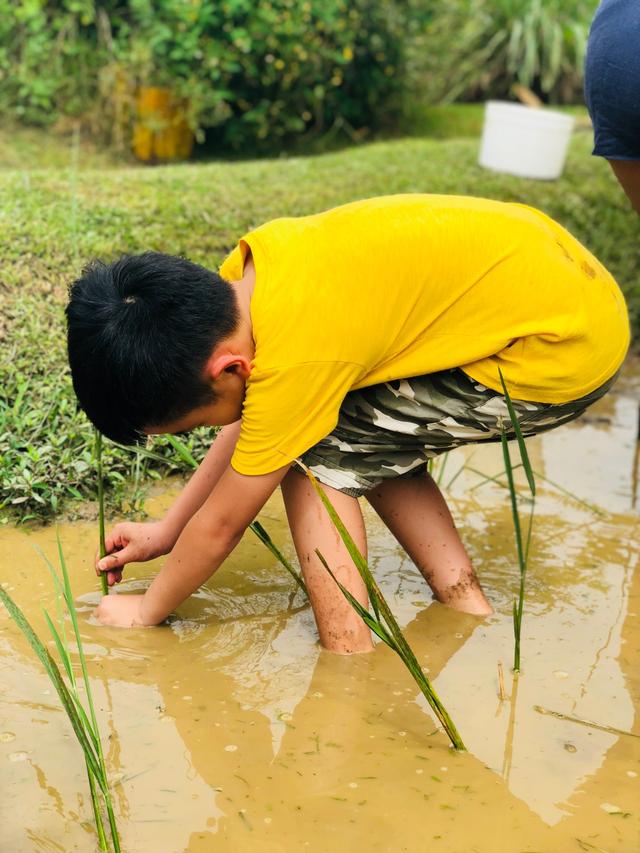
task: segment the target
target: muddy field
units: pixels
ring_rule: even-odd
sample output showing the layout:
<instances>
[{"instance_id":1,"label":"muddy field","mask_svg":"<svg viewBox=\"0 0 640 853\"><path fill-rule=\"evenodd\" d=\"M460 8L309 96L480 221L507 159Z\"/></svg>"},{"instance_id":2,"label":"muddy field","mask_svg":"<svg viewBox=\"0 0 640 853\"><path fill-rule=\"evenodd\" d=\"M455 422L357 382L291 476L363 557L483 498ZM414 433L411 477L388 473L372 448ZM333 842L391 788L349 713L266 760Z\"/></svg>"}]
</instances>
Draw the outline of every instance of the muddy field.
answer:
<instances>
[{"instance_id":1,"label":"muddy field","mask_svg":"<svg viewBox=\"0 0 640 853\"><path fill-rule=\"evenodd\" d=\"M581 421L528 442L539 485L522 639L523 673L514 684L510 673L513 651L511 609L518 582L512 522L505 487L481 477L503 471L499 445L451 454L439 475L496 615L483 619L462 615L433 602L422 578L371 512L367 512L372 567L401 625L468 745L468 754L454 754L397 657L382 645L371 655L343 658L319 651L310 609L293 583L251 532L216 576L163 628L128 631L101 628L90 620L99 593L91 567L96 539L96 525L60 525L59 530L72 576L107 751L124 851L130 853L224 851L435 851L446 853L563 853L586 851L632 853L640 848L640 732L638 518L638 388L628 376ZM5 611L0 612L0 849L7 852L93 850L95 842L82 755L48 680ZM44 637L43 607L54 608L51 581L34 545L55 558L55 529L0 529L0 578ZM279 496L270 502L260 518L274 540L292 557ZM141 589L158 566L132 566L120 591ZM176 488L168 487L147 502L150 516L160 516ZM507 700L498 697L498 661L505 665Z\"/></svg>"}]
</instances>

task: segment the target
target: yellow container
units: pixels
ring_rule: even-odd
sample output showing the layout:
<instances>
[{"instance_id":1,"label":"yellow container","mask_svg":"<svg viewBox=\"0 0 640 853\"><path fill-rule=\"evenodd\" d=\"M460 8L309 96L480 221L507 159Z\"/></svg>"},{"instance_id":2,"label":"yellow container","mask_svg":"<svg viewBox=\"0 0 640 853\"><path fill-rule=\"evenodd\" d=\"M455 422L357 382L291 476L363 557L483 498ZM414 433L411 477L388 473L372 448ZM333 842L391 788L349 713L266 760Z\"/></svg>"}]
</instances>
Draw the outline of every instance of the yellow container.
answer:
<instances>
[{"instance_id":1,"label":"yellow container","mask_svg":"<svg viewBox=\"0 0 640 853\"><path fill-rule=\"evenodd\" d=\"M139 88L136 98L136 121L134 125L132 147L136 157L146 163L171 162L186 160L191 154L194 142L194 134L185 120L184 103L175 99L168 88L144 86Z\"/></svg>"}]
</instances>

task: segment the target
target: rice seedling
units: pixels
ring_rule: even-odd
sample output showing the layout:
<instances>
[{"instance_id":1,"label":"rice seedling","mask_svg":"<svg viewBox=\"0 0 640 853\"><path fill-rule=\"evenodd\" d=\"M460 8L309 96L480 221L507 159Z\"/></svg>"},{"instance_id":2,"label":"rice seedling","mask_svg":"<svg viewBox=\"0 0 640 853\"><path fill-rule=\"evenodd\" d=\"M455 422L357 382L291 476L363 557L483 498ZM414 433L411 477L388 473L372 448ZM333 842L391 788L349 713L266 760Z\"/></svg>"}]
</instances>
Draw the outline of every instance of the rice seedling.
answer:
<instances>
[{"instance_id":1,"label":"rice seedling","mask_svg":"<svg viewBox=\"0 0 640 853\"><path fill-rule=\"evenodd\" d=\"M534 470L534 476L539 480L541 480L572 500L579 505L587 509L595 515L605 519L607 513L595 505L581 498L574 493L539 472Z\"/></svg>"},{"instance_id":2,"label":"rice seedling","mask_svg":"<svg viewBox=\"0 0 640 853\"><path fill-rule=\"evenodd\" d=\"M606 517L607 513L595 505L585 500L548 477L537 470L532 469L535 479L544 482L563 495L591 512L595 515L601 518ZM480 480L468 489L468 493L472 493L483 486L488 482L492 482L502 488L508 489L508 484L501 481L502 472L495 475L489 475L473 467L466 465L465 468L468 472L478 476ZM523 467L521 463L512 466L512 471L515 471Z\"/></svg>"},{"instance_id":3,"label":"rice seedling","mask_svg":"<svg viewBox=\"0 0 640 853\"><path fill-rule=\"evenodd\" d=\"M514 467L511 460L506 431L503 424L501 432L501 441L513 520L520 577L518 599L513 601L514 649L514 672L519 673L521 660L521 631L524 603L525 585L534 514L536 489L535 480L517 415L510 397L501 371L499 371L500 378L509 416L517 441L522 465L524 469L531 496L530 512L526 540L524 540L518 504L518 499L514 481Z\"/></svg>"},{"instance_id":4,"label":"rice seedling","mask_svg":"<svg viewBox=\"0 0 640 853\"><path fill-rule=\"evenodd\" d=\"M4 588L0 585L0 598L14 622L22 632L45 669L69 719L84 755L100 850L107 853L111 849L118 853L121 849L93 699L71 586L61 544L58 537L58 553L62 578L58 574L52 564L45 558L52 576L56 593L56 605L58 613L58 628L46 610L44 614L68 680L68 685L64 679L59 667L18 606ZM61 600L65 605L72 625L76 648L80 664L88 711L84 707L73 667L71 647L67 638ZM111 847L108 841L102 813L103 805L107 815L111 839Z\"/></svg>"},{"instance_id":5,"label":"rice seedling","mask_svg":"<svg viewBox=\"0 0 640 853\"><path fill-rule=\"evenodd\" d=\"M305 583L301 576L284 556L273 542L265 529L258 521L254 521L250 526L252 530L269 550L289 573L300 588L306 595L307 591Z\"/></svg>"},{"instance_id":6,"label":"rice seedling","mask_svg":"<svg viewBox=\"0 0 640 853\"><path fill-rule=\"evenodd\" d=\"M373 613L366 609L337 579L321 553L316 549L316 554L347 600L373 632L400 657L449 737L454 748L458 750L466 750L462 739L449 715L419 663L413 651L404 636L387 602L377 584L365 559L360 552L330 501L309 469L306 470L307 475L330 517L366 586Z\"/></svg>"},{"instance_id":7,"label":"rice seedling","mask_svg":"<svg viewBox=\"0 0 640 853\"><path fill-rule=\"evenodd\" d=\"M102 434L95 428L95 453L97 481L99 519L99 554L100 558L106 556L105 531L104 506L104 489L102 463ZM106 572L101 572L100 577L101 587L103 595L107 595L109 591Z\"/></svg>"}]
</instances>

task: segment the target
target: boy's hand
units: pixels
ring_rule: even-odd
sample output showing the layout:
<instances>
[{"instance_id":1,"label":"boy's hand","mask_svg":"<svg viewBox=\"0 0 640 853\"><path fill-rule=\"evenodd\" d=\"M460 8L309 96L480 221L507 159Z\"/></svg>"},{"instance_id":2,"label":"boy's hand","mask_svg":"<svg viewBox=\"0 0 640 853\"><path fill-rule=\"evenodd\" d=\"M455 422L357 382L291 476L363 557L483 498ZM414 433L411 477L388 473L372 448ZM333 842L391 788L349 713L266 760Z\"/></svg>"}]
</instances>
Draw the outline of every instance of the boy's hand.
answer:
<instances>
[{"instance_id":1,"label":"boy's hand","mask_svg":"<svg viewBox=\"0 0 640 853\"><path fill-rule=\"evenodd\" d=\"M101 624L107 626L129 628L146 626L141 614L141 605L144 595L110 595L103 597L94 614Z\"/></svg>"},{"instance_id":2,"label":"boy's hand","mask_svg":"<svg viewBox=\"0 0 640 853\"><path fill-rule=\"evenodd\" d=\"M163 522L141 523L124 522L116 525L106 538L105 542L107 555L101 559L96 555L96 573L106 572L109 586L119 583L122 577L122 570L128 562L143 562L168 553L173 547L176 537L170 528Z\"/></svg>"}]
</instances>

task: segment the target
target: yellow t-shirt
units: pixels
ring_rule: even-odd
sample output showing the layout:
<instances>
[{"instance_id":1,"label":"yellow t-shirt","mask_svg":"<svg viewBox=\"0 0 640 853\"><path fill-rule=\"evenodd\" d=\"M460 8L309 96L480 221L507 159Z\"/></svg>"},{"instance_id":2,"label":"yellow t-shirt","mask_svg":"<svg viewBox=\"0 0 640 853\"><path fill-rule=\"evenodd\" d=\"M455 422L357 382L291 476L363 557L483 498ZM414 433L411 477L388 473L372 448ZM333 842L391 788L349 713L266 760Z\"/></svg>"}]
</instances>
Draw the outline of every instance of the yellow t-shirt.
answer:
<instances>
[{"instance_id":1,"label":"yellow t-shirt","mask_svg":"<svg viewBox=\"0 0 640 853\"><path fill-rule=\"evenodd\" d=\"M219 274L232 281L242 277L245 256L250 248L255 263L256 282L251 304L255 357L244 400L241 431L231 464L237 472L253 475L268 473L292 461L332 431L337 422L340 405L349 391L378 383L457 367L489 388L500 390L499 367L512 398L557 404L579 398L597 388L619 368L629 344L629 326L624 300L615 280L593 256L562 227L537 210L521 205L474 198L417 194L382 197L351 203L316 215L270 221L243 237L221 266Z\"/></svg>"}]
</instances>

